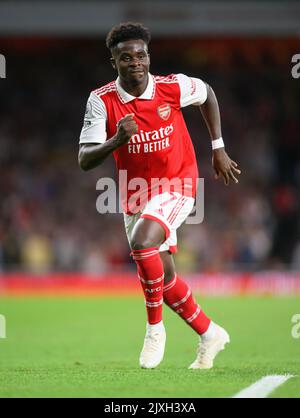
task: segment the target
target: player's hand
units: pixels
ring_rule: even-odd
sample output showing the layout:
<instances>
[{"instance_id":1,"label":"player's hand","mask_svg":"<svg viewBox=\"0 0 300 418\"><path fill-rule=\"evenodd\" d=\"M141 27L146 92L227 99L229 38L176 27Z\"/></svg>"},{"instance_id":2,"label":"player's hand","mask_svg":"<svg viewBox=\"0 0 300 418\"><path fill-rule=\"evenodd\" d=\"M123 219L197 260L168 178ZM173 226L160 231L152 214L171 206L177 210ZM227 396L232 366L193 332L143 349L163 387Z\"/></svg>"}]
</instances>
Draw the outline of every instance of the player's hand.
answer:
<instances>
[{"instance_id":1,"label":"player's hand","mask_svg":"<svg viewBox=\"0 0 300 418\"><path fill-rule=\"evenodd\" d=\"M120 145L126 144L130 139L132 135L136 134L138 131L138 126L134 119L134 114L128 114L117 122L117 139Z\"/></svg>"},{"instance_id":2,"label":"player's hand","mask_svg":"<svg viewBox=\"0 0 300 418\"><path fill-rule=\"evenodd\" d=\"M213 151L212 164L215 171L215 179L219 179L221 175L223 177L225 186L229 186L230 180L237 184L239 182L237 177L241 174L241 172L238 167L238 164L234 161L230 159L226 152L224 148L220 148Z\"/></svg>"}]
</instances>

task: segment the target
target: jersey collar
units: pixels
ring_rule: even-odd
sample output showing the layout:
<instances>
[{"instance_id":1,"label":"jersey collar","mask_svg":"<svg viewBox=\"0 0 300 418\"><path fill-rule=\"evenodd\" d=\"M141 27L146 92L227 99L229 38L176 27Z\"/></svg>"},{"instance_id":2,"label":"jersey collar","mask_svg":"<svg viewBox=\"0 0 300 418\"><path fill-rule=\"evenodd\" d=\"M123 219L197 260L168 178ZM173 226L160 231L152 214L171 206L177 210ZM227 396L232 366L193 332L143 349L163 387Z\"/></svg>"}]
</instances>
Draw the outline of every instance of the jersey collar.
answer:
<instances>
[{"instance_id":1,"label":"jersey collar","mask_svg":"<svg viewBox=\"0 0 300 418\"><path fill-rule=\"evenodd\" d=\"M148 84L143 94L137 97L131 95L124 90L121 85L119 77L117 78L116 83L116 87L119 98L122 103L127 103L134 100L135 99L151 100L154 98L155 88L155 83L154 78L149 72L148 74Z\"/></svg>"}]
</instances>

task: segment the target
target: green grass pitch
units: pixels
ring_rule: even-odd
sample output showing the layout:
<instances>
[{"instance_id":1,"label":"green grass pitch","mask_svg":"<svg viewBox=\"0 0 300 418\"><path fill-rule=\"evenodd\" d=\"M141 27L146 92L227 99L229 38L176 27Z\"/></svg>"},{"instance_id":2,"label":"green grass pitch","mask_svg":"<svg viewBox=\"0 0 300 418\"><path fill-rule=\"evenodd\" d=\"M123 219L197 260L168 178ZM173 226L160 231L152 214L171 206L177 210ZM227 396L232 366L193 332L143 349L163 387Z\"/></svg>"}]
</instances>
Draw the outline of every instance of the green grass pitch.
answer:
<instances>
[{"instance_id":1,"label":"green grass pitch","mask_svg":"<svg viewBox=\"0 0 300 418\"><path fill-rule=\"evenodd\" d=\"M0 299L0 314L5 315L7 323L7 339L0 339L0 397L145 397L149 398L168 397L231 397L264 376L276 374L291 374L296 376L272 393L272 397L300 397L300 339L293 339L291 334L293 314L300 313L300 298L252 298L248 297L230 298L199 298L205 311L230 332L232 341L225 351L220 354L212 371L187 370L194 358L198 338L183 321L166 307L164 316L167 333L167 344L164 362L156 370L141 370L138 366L139 353L142 346L145 328L145 310L143 297L125 297L79 298L48 297L18 298L8 297Z\"/></svg>"}]
</instances>

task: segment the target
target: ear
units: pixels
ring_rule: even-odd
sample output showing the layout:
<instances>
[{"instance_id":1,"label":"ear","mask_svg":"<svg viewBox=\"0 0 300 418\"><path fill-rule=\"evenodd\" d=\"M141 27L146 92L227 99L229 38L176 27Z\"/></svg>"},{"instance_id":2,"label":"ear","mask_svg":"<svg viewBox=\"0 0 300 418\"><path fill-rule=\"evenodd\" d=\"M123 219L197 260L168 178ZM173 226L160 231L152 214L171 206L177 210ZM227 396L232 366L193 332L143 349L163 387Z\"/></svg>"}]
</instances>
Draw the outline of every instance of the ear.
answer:
<instances>
[{"instance_id":1,"label":"ear","mask_svg":"<svg viewBox=\"0 0 300 418\"><path fill-rule=\"evenodd\" d=\"M114 69L116 70L116 66L115 59L114 58L110 58L110 61L113 68Z\"/></svg>"}]
</instances>

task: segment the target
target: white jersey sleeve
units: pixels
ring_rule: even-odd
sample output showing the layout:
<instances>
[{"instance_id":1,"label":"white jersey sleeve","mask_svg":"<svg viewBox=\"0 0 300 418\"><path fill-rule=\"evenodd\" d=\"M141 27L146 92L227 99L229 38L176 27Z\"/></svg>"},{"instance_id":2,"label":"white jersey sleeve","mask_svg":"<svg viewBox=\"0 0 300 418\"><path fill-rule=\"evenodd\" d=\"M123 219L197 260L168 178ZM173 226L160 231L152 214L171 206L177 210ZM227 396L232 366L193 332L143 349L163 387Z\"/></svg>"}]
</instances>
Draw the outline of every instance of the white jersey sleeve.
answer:
<instances>
[{"instance_id":1,"label":"white jersey sleeve","mask_svg":"<svg viewBox=\"0 0 300 418\"><path fill-rule=\"evenodd\" d=\"M87 104L85 113L84 122L80 136L80 144L89 143L104 143L107 138L106 126L107 114L104 102L94 93L92 92L89 97Z\"/></svg>"},{"instance_id":2,"label":"white jersey sleeve","mask_svg":"<svg viewBox=\"0 0 300 418\"><path fill-rule=\"evenodd\" d=\"M201 79L197 78L189 77L183 74L177 74L177 77L180 88L181 95L180 99L180 103L181 107L185 107L191 105L201 105L206 101L207 97L207 88L205 83Z\"/></svg>"}]
</instances>

